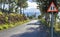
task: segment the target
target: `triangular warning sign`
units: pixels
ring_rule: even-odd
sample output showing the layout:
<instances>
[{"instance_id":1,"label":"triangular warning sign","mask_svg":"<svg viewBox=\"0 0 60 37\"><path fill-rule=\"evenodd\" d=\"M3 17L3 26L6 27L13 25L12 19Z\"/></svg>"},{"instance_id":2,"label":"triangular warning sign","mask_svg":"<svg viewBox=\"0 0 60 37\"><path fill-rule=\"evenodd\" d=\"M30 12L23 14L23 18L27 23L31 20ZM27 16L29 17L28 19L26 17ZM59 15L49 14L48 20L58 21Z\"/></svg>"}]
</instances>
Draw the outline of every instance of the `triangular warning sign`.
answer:
<instances>
[{"instance_id":1,"label":"triangular warning sign","mask_svg":"<svg viewBox=\"0 0 60 37\"><path fill-rule=\"evenodd\" d=\"M58 12L58 10L53 2L52 2L50 6L47 11L48 12Z\"/></svg>"}]
</instances>

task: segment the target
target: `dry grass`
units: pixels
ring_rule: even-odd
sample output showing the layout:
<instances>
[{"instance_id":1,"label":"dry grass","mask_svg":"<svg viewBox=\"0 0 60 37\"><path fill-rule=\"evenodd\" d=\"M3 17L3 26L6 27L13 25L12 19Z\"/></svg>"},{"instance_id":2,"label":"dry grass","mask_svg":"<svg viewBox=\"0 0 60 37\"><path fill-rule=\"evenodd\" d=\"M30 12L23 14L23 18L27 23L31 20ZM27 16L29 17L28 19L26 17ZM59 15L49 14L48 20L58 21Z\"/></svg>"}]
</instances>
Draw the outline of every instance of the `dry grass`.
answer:
<instances>
[{"instance_id":1,"label":"dry grass","mask_svg":"<svg viewBox=\"0 0 60 37\"><path fill-rule=\"evenodd\" d=\"M55 26L55 30L58 31L60 31L60 24L58 22Z\"/></svg>"}]
</instances>

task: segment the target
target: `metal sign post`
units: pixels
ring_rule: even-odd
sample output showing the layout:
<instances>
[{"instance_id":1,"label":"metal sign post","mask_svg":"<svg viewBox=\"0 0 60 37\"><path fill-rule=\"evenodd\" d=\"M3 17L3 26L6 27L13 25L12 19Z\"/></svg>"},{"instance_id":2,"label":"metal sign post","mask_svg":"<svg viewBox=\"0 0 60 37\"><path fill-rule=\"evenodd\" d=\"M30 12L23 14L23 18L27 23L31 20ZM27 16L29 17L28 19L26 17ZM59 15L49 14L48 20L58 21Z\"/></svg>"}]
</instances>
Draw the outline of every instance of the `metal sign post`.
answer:
<instances>
[{"instance_id":1,"label":"metal sign post","mask_svg":"<svg viewBox=\"0 0 60 37\"><path fill-rule=\"evenodd\" d=\"M51 12L51 37L53 37L53 33L54 27L54 14L52 13L57 12L58 12L58 10L55 5L54 2L51 2L50 6L47 11L47 12Z\"/></svg>"},{"instance_id":2,"label":"metal sign post","mask_svg":"<svg viewBox=\"0 0 60 37\"><path fill-rule=\"evenodd\" d=\"M51 37L53 37L53 30L54 20L54 16L52 11L51 18Z\"/></svg>"}]
</instances>

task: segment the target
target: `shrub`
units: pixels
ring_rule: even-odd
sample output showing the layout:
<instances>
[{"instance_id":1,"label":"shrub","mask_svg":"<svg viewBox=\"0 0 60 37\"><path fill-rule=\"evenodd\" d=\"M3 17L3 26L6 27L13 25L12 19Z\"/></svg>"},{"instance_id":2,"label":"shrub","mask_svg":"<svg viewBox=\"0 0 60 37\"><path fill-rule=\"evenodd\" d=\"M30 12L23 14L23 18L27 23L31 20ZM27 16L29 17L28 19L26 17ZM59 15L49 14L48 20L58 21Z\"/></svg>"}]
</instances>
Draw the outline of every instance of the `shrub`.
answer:
<instances>
[{"instance_id":1,"label":"shrub","mask_svg":"<svg viewBox=\"0 0 60 37\"><path fill-rule=\"evenodd\" d=\"M4 14L0 14L0 24L5 24L6 23L5 16Z\"/></svg>"},{"instance_id":2,"label":"shrub","mask_svg":"<svg viewBox=\"0 0 60 37\"><path fill-rule=\"evenodd\" d=\"M6 23L10 24L11 23L15 23L21 21L27 20L26 16L22 15L23 14L19 14L11 13L6 15L5 13L0 13L0 24L5 24Z\"/></svg>"}]
</instances>

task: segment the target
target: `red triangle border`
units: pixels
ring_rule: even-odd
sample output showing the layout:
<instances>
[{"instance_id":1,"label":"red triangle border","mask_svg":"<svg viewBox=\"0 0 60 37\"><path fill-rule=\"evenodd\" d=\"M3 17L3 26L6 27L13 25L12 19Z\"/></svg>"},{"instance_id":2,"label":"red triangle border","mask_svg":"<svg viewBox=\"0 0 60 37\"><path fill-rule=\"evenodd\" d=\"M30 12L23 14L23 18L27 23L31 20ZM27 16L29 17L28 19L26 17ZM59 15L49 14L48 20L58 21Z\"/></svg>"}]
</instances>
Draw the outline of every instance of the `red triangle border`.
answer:
<instances>
[{"instance_id":1,"label":"red triangle border","mask_svg":"<svg viewBox=\"0 0 60 37\"><path fill-rule=\"evenodd\" d=\"M54 12L58 12L58 10L53 2L52 2L49 7L47 11L47 12ZM50 11L49 10L52 3L53 3L56 9L56 11L53 10L53 11L50 10Z\"/></svg>"}]
</instances>

